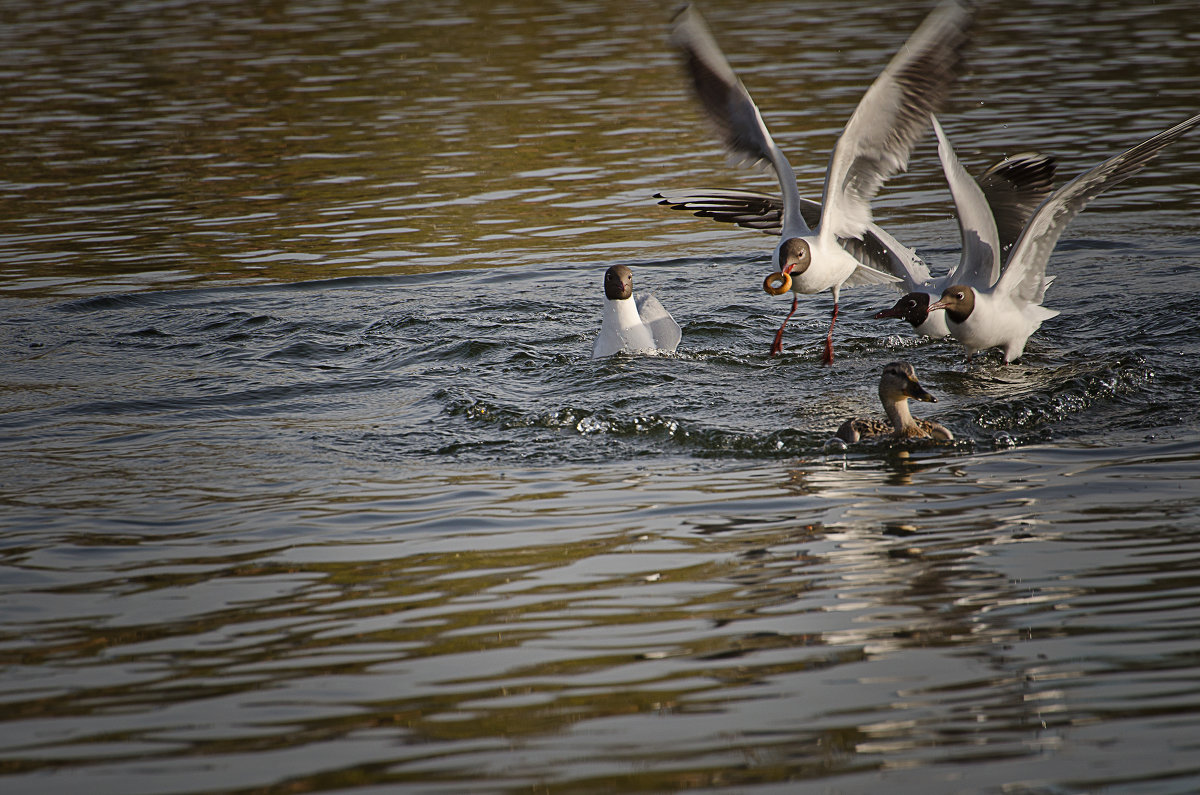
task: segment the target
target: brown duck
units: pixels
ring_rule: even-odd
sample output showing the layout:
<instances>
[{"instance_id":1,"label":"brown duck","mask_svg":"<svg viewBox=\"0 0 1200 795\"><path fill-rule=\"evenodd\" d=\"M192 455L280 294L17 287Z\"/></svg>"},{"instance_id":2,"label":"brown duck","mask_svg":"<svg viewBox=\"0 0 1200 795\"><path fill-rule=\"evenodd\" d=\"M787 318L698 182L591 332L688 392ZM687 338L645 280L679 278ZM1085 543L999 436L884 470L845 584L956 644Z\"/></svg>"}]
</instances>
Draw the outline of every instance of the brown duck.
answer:
<instances>
[{"instance_id":1,"label":"brown duck","mask_svg":"<svg viewBox=\"0 0 1200 795\"><path fill-rule=\"evenodd\" d=\"M918 381L913 366L906 362L892 362L884 367L879 384L879 395L888 419L856 418L846 420L834 435L845 442L852 443L868 439L878 439L889 436L894 439L927 438L938 440L950 440L954 438L951 431L937 422L914 418L909 411L908 402L910 398L928 402L937 402L936 398L922 387Z\"/></svg>"}]
</instances>

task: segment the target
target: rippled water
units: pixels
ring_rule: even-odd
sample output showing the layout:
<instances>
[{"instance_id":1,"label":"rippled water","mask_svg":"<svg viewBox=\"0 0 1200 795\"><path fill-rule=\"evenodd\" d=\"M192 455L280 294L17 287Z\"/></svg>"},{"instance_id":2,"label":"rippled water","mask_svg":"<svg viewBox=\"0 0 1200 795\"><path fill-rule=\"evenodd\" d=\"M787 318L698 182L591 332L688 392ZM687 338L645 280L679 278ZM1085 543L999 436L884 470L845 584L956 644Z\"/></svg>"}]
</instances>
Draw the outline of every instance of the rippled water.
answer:
<instances>
[{"instance_id":1,"label":"rippled water","mask_svg":"<svg viewBox=\"0 0 1200 795\"><path fill-rule=\"evenodd\" d=\"M787 304L760 291L773 239L658 208L650 196L661 187L772 186L764 177L729 166L692 105L664 39L670 3L181 3L9 3L0 8L0 269L0 606L0 789L7 793L670 791L1192 792L1200 787L1200 409L1194 362L1200 347L1200 135L1187 138L1075 219L1053 257L1047 304L1063 312L1037 332L1021 364L964 363L961 350L868 318L895 295L874 287L845 291L833 369L818 365L829 298L804 299L777 359L765 354ZM1147 6L1062 0L984 7L967 75L943 121L970 169L1032 147L1058 156L1060 181L1195 112L1200 19L1184 0ZM814 197L835 135L870 80L928 6L706 3L704 12ZM884 363L908 359L940 402L914 408L954 429L954 445L863 446L828 454L823 444L844 417L878 412L875 384ZM638 289L656 291L684 329L677 355L590 360L603 270L615 261L632 265ZM877 202L877 219L941 268L956 260L957 234L930 140Z\"/></svg>"}]
</instances>

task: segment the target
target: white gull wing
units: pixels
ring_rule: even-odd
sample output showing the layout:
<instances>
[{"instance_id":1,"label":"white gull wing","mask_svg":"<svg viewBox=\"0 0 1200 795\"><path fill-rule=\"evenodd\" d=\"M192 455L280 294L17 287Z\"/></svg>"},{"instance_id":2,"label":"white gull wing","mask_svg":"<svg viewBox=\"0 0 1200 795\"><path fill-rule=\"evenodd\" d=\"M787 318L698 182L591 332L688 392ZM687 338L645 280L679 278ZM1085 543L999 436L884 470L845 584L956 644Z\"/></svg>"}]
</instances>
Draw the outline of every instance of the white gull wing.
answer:
<instances>
[{"instance_id":1,"label":"white gull wing","mask_svg":"<svg viewBox=\"0 0 1200 795\"><path fill-rule=\"evenodd\" d=\"M611 356L622 351L625 346L625 342L618 329L608 324L602 324L601 330L593 344L592 358L602 358Z\"/></svg>"},{"instance_id":2,"label":"white gull wing","mask_svg":"<svg viewBox=\"0 0 1200 795\"><path fill-rule=\"evenodd\" d=\"M793 169L771 137L756 105L721 51L699 12L689 5L682 8L675 16L670 40L681 52L685 66L696 94L724 144L734 154L753 164L767 163L774 169L783 197L783 227L789 236L808 235L810 231L801 214L801 202Z\"/></svg>"},{"instance_id":3,"label":"white gull wing","mask_svg":"<svg viewBox=\"0 0 1200 795\"><path fill-rule=\"evenodd\" d=\"M633 354L654 354L658 349L652 330L643 320L639 313L636 298L612 299L604 297L602 305L602 317L601 330L594 343L592 357L596 358L605 357L622 352Z\"/></svg>"},{"instance_id":4,"label":"white gull wing","mask_svg":"<svg viewBox=\"0 0 1200 795\"><path fill-rule=\"evenodd\" d=\"M995 292L1009 295L1021 301L1039 305L1042 301L1047 283L1045 268L1050 255L1069 222L1095 197L1141 170L1163 149L1200 124L1200 113L1152 137L1080 175L1059 189L1039 207L1010 254L1004 271L995 286Z\"/></svg>"},{"instance_id":5,"label":"white gull wing","mask_svg":"<svg viewBox=\"0 0 1200 795\"><path fill-rule=\"evenodd\" d=\"M930 277L928 267L912 249L906 247L881 228L872 223L866 228L861 239L850 238L838 240L839 244L860 263L843 284L850 287L868 284L887 284L899 289L908 289L909 282L915 280L926 280Z\"/></svg>"},{"instance_id":6,"label":"white gull wing","mask_svg":"<svg viewBox=\"0 0 1200 795\"><path fill-rule=\"evenodd\" d=\"M656 349L662 352L673 353L681 340L681 329L658 299L652 293L635 297L638 312L643 323L649 330L654 342Z\"/></svg>"},{"instance_id":7,"label":"white gull wing","mask_svg":"<svg viewBox=\"0 0 1200 795\"><path fill-rule=\"evenodd\" d=\"M824 239L860 237L871 220L870 202L887 179L906 169L912 149L929 124L930 114L940 109L961 66L974 12L960 0L944 0L922 23L864 94L835 146L828 166L822 203L824 212L819 232Z\"/></svg>"},{"instance_id":8,"label":"white gull wing","mask_svg":"<svg viewBox=\"0 0 1200 795\"><path fill-rule=\"evenodd\" d=\"M961 250L959 263L946 280L946 284L964 284L976 288L989 288L1000 276L1000 245L996 222L992 210L982 189L961 164L937 118L933 115L931 119L938 142L938 153L955 206L961 237Z\"/></svg>"},{"instance_id":9,"label":"white gull wing","mask_svg":"<svg viewBox=\"0 0 1200 795\"><path fill-rule=\"evenodd\" d=\"M927 264L912 250L899 243L887 232L871 222L861 242L873 256L866 260L858 253L850 251L858 258L885 270L898 279L890 282L891 286L904 292L911 292L928 283L932 278ZM857 269L847 281L850 286L878 282L858 281L862 275ZM859 243L851 238L851 241L841 241L845 247L848 242Z\"/></svg>"}]
</instances>

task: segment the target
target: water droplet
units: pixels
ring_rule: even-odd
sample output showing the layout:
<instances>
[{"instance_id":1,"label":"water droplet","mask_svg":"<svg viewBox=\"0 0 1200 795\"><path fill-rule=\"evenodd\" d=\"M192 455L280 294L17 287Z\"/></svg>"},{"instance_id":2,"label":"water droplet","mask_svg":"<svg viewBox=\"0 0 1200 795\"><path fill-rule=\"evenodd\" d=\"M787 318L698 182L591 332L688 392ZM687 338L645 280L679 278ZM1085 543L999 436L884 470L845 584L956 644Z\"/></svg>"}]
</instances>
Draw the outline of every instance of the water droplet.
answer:
<instances>
[{"instance_id":1,"label":"water droplet","mask_svg":"<svg viewBox=\"0 0 1200 795\"><path fill-rule=\"evenodd\" d=\"M824 452L828 454L844 452L849 448L846 442L840 438L836 437L832 437L824 443Z\"/></svg>"}]
</instances>

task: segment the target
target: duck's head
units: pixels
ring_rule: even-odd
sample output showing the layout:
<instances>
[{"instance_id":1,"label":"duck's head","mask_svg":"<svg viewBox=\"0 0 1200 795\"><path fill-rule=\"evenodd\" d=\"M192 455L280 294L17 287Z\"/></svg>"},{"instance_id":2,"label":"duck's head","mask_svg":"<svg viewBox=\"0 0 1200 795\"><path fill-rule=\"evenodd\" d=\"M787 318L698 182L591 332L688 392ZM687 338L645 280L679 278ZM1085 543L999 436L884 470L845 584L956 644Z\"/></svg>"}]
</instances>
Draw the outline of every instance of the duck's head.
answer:
<instances>
[{"instance_id":1,"label":"duck's head","mask_svg":"<svg viewBox=\"0 0 1200 795\"><path fill-rule=\"evenodd\" d=\"M930 308L931 298L929 294L921 292L913 292L907 294L899 299L894 306L889 309L880 311L874 315L874 319L880 319L893 318L902 319L908 322L914 327L918 327L928 319Z\"/></svg>"},{"instance_id":2,"label":"duck's head","mask_svg":"<svg viewBox=\"0 0 1200 795\"><path fill-rule=\"evenodd\" d=\"M973 288L965 285L952 285L944 290L940 300L928 307L929 312L945 309L949 319L957 323L962 323L969 317L974 309L976 296Z\"/></svg>"},{"instance_id":3,"label":"duck's head","mask_svg":"<svg viewBox=\"0 0 1200 795\"><path fill-rule=\"evenodd\" d=\"M614 265L607 269L604 279L604 289L606 298L610 300L620 300L629 299L632 295L632 272L626 265Z\"/></svg>"},{"instance_id":4,"label":"duck's head","mask_svg":"<svg viewBox=\"0 0 1200 795\"><path fill-rule=\"evenodd\" d=\"M880 379L879 394L881 401L885 404L896 403L910 398L932 403L937 402L937 398L923 388L917 379L913 366L906 362L892 362L885 366Z\"/></svg>"}]
</instances>

